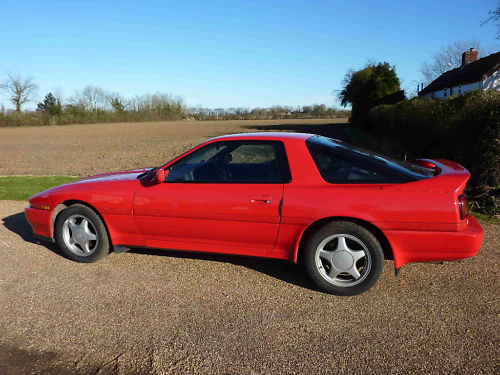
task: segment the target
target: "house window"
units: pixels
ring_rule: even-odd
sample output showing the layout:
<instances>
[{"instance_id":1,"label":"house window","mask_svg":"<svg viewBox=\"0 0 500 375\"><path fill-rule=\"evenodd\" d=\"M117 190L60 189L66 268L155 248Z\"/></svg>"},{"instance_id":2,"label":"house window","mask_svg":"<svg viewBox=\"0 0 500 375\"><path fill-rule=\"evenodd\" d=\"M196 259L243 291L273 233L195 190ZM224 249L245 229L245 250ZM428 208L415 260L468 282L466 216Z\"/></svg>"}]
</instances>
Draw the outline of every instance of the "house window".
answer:
<instances>
[{"instance_id":1,"label":"house window","mask_svg":"<svg viewBox=\"0 0 500 375\"><path fill-rule=\"evenodd\" d=\"M462 92L461 87L461 85L459 85L458 90L459 90L459 94L463 93Z\"/></svg>"},{"instance_id":2,"label":"house window","mask_svg":"<svg viewBox=\"0 0 500 375\"><path fill-rule=\"evenodd\" d=\"M443 93L444 97L447 97L447 90L445 87L444 91L444 95Z\"/></svg>"}]
</instances>

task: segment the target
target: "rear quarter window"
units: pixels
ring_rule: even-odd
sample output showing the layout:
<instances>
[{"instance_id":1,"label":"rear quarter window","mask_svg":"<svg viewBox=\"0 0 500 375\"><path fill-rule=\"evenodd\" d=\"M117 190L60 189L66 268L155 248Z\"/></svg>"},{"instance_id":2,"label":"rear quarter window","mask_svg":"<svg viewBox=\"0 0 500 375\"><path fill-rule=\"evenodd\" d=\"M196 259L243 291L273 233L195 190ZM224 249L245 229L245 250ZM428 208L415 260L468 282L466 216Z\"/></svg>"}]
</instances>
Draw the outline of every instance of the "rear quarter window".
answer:
<instances>
[{"instance_id":1,"label":"rear quarter window","mask_svg":"<svg viewBox=\"0 0 500 375\"><path fill-rule=\"evenodd\" d=\"M326 182L337 184L404 183L414 181L424 177L420 177L409 169L407 169L391 160L365 150L360 151L352 146L339 141L323 137L316 136L308 139L306 142L307 147L321 175Z\"/></svg>"}]
</instances>

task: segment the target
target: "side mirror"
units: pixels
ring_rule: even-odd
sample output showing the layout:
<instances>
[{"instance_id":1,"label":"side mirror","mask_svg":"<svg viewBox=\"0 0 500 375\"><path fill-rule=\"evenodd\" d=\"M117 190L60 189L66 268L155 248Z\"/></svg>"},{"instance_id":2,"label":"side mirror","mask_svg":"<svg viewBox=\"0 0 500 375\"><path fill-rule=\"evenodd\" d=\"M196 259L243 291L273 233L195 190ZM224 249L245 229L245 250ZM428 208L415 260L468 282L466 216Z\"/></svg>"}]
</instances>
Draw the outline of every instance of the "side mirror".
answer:
<instances>
[{"instance_id":1,"label":"side mirror","mask_svg":"<svg viewBox=\"0 0 500 375\"><path fill-rule=\"evenodd\" d=\"M165 179L168 174L168 170L166 171L163 169L158 169L156 172L155 178L155 182L158 184L159 184L163 183Z\"/></svg>"}]
</instances>

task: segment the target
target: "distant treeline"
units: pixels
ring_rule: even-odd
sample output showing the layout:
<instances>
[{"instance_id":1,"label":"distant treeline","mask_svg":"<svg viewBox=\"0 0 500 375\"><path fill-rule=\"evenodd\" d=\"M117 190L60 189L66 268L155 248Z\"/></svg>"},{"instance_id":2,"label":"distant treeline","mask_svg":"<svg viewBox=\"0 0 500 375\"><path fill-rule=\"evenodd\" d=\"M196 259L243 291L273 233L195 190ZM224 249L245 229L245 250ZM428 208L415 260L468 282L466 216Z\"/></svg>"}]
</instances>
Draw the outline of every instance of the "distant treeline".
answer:
<instances>
[{"instance_id":1,"label":"distant treeline","mask_svg":"<svg viewBox=\"0 0 500 375\"><path fill-rule=\"evenodd\" d=\"M216 109L202 108L190 108L186 109L187 116L199 120L250 120L285 119L289 118L298 119L326 118L345 117L349 117L350 111L336 109L322 104L314 104L314 105L294 107L280 106L274 106L267 108L256 108L252 109L244 108L230 108L226 109L220 108Z\"/></svg>"},{"instance_id":2,"label":"distant treeline","mask_svg":"<svg viewBox=\"0 0 500 375\"><path fill-rule=\"evenodd\" d=\"M273 119L296 118L317 118L344 117L349 115L349 111L343 111L322 105L314 105L295 108L279 106L252 109L242 108L216 109L200 108L187 108L181 98L162 93L139 95L127 100L117 93L110 93L98 87L88 86L74 95L65 102L57 95L49 93L37 105L37 109L33 111L7 110L0 108L0 126L28 126L62 124L113 122L130 122L153 121L186 119L201 120Z\"/></svg>"},{"instance_id":3,"label":"distant treeline","mask_svg":"<svg viewBox=\"0 0 500 375\"><path fill-rule=\"evenodd\" d=\"M0 126L18 126L64 124L83 123L118 122L173 120L186 118L185 107L181 98L161 93L140 95L126 100L118 94L109 92L97 87L89 86L78 92L65 103L56 95L49 93L44 97L43 101L39 102L35 111L6 111L0 107Z\"/></svg>"}]
</instances>

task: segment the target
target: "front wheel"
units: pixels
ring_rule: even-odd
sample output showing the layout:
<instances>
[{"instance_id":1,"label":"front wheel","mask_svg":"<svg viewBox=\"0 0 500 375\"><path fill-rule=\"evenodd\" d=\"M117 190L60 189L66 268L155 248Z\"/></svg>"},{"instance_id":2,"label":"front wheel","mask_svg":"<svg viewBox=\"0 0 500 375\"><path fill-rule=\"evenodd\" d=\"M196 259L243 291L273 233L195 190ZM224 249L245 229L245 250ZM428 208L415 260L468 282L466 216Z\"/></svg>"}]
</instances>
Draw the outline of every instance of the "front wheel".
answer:
<instances>
[{"instance_id":1,"label":"front wheel","mask_svg":"<svg viewBox=\"0 0 500 375\"><path fill-rule=\"evenodd\" d=\"M86 206L78 204L75 204L63 210L57 217L55 223L55 233L56 241L62 251L66 257L74 261L88 263L96 261L108 255L109 251L109 241L107 231L101 219L93 210Z\"/></svg>"},{"instance_id":2,"label":"front wheel","mask_svg":"<svg viewBox=\"0 0 500 375\"><path fill-rule=\"evenodd\" d=\"M370 288L378 281L383 269L383 251L376 237L369 231L363 227L351 222L338 221L326 224L314 233L307 242L304 251L306 269L310 277L321 290L328 293L342 295L354 295L362 293Z\"/></svg>"}]
</instances>

